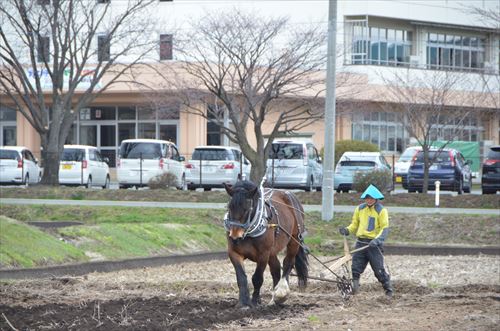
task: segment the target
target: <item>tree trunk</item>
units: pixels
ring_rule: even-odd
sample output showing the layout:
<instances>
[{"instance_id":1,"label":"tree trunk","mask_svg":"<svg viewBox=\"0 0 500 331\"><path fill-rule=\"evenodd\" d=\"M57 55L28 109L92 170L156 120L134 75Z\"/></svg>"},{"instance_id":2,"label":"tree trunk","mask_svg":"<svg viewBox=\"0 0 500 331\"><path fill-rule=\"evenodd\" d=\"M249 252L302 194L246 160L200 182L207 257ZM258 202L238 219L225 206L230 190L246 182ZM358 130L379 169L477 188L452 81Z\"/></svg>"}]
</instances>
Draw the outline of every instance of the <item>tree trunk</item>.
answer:
<instances>
[{"instance_id":1,"label":"tree trunk","mask_svg":"<svg viewBox=\"0 0 500 331\"><path fill-rule=\"evenodd\" d=\"M264 162L263 158L257 157L252 164L252 166L250 176L251 181L258 185L261 183L263 177L265 176L266 172L266 165Z\"/></svg>"},{"instance_id":2,"label":"tree trunk","mask_svg":"<svg viewBox=\"0 0 500 331\"><path fill-rule=\"evenodd\" d=\"M41 135L42 151L42 160L44 169L41 183L47 185L58 186L59 182L58 177L60 164L59 163L60 157L60 153L61 149L59 145L58 138L59 134L54 132L60 130L50 130L50 133L43 134Z\"/></svg>"},{"instance_id":3,"label":"tree trunk","mask_svg":"<svg viewBox=\"0 0 500 331\"><path fill-rule=\"evenodd\" d=\"M423 174L423 183L422 192L426 194L428 192L429 174L429 166L430 168L429 161L429 151L428 147L426 148L424 148L424 155Z\"/></svg>"}]
</instances>

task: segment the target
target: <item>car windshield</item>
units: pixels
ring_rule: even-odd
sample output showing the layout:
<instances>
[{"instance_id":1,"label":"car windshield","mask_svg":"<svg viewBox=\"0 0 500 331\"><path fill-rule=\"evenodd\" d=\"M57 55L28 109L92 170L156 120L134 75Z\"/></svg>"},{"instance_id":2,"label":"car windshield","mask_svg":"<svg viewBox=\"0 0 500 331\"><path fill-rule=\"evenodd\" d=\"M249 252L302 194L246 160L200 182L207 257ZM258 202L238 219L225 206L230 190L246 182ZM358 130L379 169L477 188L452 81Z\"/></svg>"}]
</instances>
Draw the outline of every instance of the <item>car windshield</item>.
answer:
<instances>
[{"instance_id":1,"label":"car windshield","mask_svg":"<svg viewBox=\"0 0 500 331\"><path fill-rule=\"evenodd\" d=\"M449 151L430 151L429 154L429 160L434 162L432 163L434 164L447 164L451 162L450 153ZM416 163L423 163L424 161L424 155L423 151L421 151L417 154Z\"/></svg>"},{"instance_id":2,"label":"car windshield","mask_svg":"<svg viewBox=\"0 0 500 331\"><path fill-rule=\"evenodd\" d=\"M65 148L63 152L61 157L61 161L82 161L84 158L84 151L83 149Z\"/></svg>"},{"instance_id":3,"label":"car windshield","mask_svg":"<svg viewBox=\"0 0 500 331\"><path fill-rule=\"evenodd\" d=\"M341 161L340 164L341 167L375 167L375 162L371 161L362 161L351 160L347 161Z\"/></svg>"},{"instance_id":4,"label":"car windshield","mask_svg":"<svg viewBox=\"0 0 500 331\"><path fill-rule=\"evenodd\" d=\"M496 148L492 148L488 153L487 158L493 160L500 160L500 147Z\"/></svg>"},{"instance_id":5,"label":"car windshield","mask_svg":"<svg viewBox=\"0 0 500 331\"><path fill-rule=\"evenodd\" d=\"M13 150L0 150L0 159L11 160L16 160L18 157L18 152Z\"/></svg>"},{"instance_id":6,"label":"car windshield","mask_svg":"<svg viewBox=\"0 0 500 331\"><path fill-rule=\"evenodd\" d=\"M412 148L407 148L400 157L398 161L410 161L413 157L415 154L416 150Z\"/></svg>"},{"instance_id":7,"label":"car windshield","mask_svg":"<svg viewBox=\"0 0 500 331\"><path fill-rule=\"evenodd\" d=\"M273 143L271 149L269 153L269 159L303 159L303 147L301 144L281 143Z\"/></svg>"},{"instance_id":8,"label":"car windshield","mask_svg":"<svg viewBox=\"0 0 500 331\"><path fill-rule=\"evenodd\" d=\"M120 158L125 159L140 159L138 158L147 159L160 159L162 154L161 151L161 145L158 143L134 142L128 143L123 143L120 148Z\"/></svg>"},{"instance_id":9,"label":"car windshield","mask_svg":"<svg viewBox=\"0 0 500 331\"><path fill-rule=\"evenodd\" d=\"M208 149L195 149L192 156L192 160L215 160L213 161L222 160L236 160L235 155L231 153L224 149L212 149L206 148Z\"/></svg>"}]
</instances>

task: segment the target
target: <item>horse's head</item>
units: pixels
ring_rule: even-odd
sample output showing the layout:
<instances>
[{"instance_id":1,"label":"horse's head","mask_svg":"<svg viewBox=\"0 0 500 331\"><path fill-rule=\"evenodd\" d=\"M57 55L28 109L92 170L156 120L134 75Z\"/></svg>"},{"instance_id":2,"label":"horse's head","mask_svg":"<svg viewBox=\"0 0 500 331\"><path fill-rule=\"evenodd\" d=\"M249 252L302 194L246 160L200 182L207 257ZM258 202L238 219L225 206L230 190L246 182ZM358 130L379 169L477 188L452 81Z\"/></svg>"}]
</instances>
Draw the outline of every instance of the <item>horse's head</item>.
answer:
<instances>
[{"instance_id":1,"label":"horse's head","mask_svg":"<svg viewBox=\"0 0 500 331\"><path fill-rule=\"evenodd\" d=\"M243 238L245 231L248 227L257 207L259 196L259 189L253 182L247 181L239 181L233 186L225 184L224 185L226 192L232 197L228 204L228 213L224 224L226 229L229 233L229 237L234 241L236 241Z\"/></svg>"}]
</instances>

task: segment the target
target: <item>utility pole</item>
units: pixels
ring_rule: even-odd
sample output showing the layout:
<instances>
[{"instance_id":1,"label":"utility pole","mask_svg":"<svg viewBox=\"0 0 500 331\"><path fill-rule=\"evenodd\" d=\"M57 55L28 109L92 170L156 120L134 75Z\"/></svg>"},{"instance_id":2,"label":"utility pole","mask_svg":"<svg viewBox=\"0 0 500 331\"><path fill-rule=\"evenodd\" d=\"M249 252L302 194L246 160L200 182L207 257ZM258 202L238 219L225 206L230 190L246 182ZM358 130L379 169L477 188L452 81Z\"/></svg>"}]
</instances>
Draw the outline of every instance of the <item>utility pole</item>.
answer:
<instances>
[{"instance_id":1,"label":"utility pole","mask_svg":"<svg viewBox=\"0 0 500 331\"><path fill-rule=\"evenodd\" d=\"M324 139L325 143L324 150L322 199L322 220L327 221L332 221L334 214L334 199L333 195L334 179L334 167L335 143L335 108L336 104L335 89L336 58L337 6L337 0L329 0L328 36L327 59L326 101L325 102L325 135Z\"/></svg>"}]
</instances>

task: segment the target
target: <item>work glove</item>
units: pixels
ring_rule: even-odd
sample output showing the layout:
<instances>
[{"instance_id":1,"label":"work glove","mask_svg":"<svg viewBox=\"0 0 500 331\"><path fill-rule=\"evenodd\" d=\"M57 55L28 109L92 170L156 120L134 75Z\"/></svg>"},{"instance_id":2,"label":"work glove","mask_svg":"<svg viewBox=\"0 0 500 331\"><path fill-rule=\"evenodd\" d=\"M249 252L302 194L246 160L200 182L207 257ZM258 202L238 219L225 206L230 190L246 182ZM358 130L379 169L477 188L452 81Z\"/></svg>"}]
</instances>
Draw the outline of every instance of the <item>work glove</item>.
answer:
<instances>
[{"instance_id":1,"label":"work glove","mask_svg":"<svg viewBox=\"0 0 500 331\"><path fill-rule=\"evenodd\" d=\"M349 230L347 228L341 227L339 229L339 233L344 236L348 236L349 234Z\"/></svg>"},{"instance_id":2,"label":"work glove","mask_svg":"<svg viewBox=\"0 0 500 331\"><path fill-rule=\"evenodd\" d=\"M370 241L369 246L372 247L376 247L381 245L381 241L378 239L374 239Z\"/></svg>"}]
</instances>

